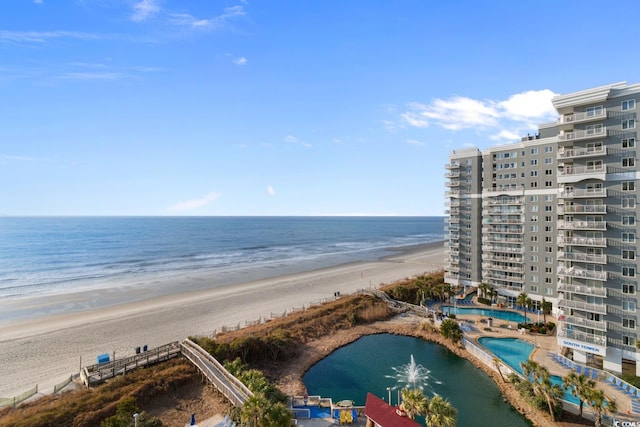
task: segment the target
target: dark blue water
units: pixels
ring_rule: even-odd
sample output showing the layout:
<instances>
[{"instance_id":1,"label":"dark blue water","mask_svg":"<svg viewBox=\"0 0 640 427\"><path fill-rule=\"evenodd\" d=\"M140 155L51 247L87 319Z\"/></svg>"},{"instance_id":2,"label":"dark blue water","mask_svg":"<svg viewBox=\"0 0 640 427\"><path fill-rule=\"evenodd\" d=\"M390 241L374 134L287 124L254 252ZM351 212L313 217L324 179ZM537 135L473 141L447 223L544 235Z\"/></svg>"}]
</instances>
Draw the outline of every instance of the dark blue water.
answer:
<instances>
[{"instance_id":1,"label":"dark blue water","mask_svg":"<svg viewBox=\"0 0 640 427\"><path fill-rule=\"evenodd\" d=\"M307 263L316 267L332 265L350 261L374 259L384 254L386 248L416 245L443 240L444 233L442 217L74 217L30 218L0 217L0 298L51 293L87 284L92 279L116 279L144 274L167 275L193 270L218 270L257 266L301 265Z\"/></svg>"},{"instance_id":2,"label":"dark blue water","mask_svg":"<svg viewBox=\"0 0 640 427\"><path fill-rule=\"evenodd\" d=\"M304 375L303 380L309 394L330 397L335 401L346 399L354 400L357 405L364 405L367 392L371 392L387 401L388 397L387 387L392 387L392 404L397 405L399 381L388 377L397 374L392 368L408 364L412 354L416 363L430 370L432 376L442 383L429 382L434 392L450 400L459 412L457 424L461 426L529 426L528 421L503 400L498 388L489 377L466 360L459 357L444 347L415 338L385 334L363 337L355 342L339 349L315 365Z\"/></svg>"}]
</instances>

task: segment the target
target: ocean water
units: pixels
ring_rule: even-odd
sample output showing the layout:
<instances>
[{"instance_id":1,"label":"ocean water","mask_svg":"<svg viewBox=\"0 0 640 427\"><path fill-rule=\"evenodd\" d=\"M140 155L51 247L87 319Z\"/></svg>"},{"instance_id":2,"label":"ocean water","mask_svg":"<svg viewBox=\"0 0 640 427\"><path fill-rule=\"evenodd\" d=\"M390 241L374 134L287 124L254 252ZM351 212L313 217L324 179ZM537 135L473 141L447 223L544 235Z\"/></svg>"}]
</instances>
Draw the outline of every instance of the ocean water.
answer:
<instances>
[{"instance_id":1,"label":"ocean water","mask_svg":"<svg viewBox=\"0 0 640 427\"><path fill-rule=\"evenodd\" d=\"M390 254L389 249L441 241L444 237L443 217L0 217L0 298L5 299L27 296L38 296L85 290L122 280L127 281L144 276L162 277L198 270L225 272L246 268L303 270L341 264L345 262L374 259Z\"/></svg>"}]
</instances>

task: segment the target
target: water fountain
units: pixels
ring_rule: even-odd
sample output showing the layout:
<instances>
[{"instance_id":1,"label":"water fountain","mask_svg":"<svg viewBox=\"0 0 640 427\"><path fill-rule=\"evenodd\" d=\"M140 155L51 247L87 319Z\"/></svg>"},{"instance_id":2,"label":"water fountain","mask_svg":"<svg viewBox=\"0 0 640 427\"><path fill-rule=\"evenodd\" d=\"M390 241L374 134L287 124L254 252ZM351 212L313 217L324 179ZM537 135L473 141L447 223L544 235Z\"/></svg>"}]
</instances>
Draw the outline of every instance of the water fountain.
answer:
<instances>
[{"instance_id":1,"label":"water fountain","mask_svg":"<svg viewBox=\"0 0 640 427\"><path fill-rule=\"evenodd\" d=\"M432 384L442 384L442 382L433 376L430 371L420 364L416 363L413 354L410 358L410 363L396 367L392 367L392 370L396 373L393 375L386 375L386 378L396 379L397 384L391 388L396 389L403 388L414 389L427 390L434 395L438 395L433 389Z\"/></svg>"}]
</instances>

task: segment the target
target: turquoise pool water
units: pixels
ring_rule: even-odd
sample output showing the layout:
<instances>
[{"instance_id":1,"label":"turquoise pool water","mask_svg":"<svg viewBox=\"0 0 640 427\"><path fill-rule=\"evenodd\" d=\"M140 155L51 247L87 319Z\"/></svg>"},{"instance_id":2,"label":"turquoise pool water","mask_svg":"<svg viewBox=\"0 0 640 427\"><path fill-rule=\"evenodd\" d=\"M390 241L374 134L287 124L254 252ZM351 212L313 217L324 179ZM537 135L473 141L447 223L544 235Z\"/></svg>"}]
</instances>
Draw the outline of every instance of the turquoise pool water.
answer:
<instances>
[{"instance_id":1,"label":"turquoise pool water","mask_svg":"<svg viewBox=\"0 0 640 427\"><path fill-rule=\"evenodd\" d=\"M501 359L507 365L521 374L523 374L520 363L528 360L530 355L534 349L534 345L527 341L516 338L506 338L482 337L478 341L492 353ZM565 392L564 400L578 405L580 401L569 392ZM562 386L562 377L551 375L551 383Z\"/></svg>"},{"instance_id":2,"label":"turquoise pool water","mask_svg":"<svg viewBox=\"0 0 640 427\"><path fill-rule=\"evenodd\" d=\"M440 309L445 313L450 313L458 315L479 315L494 318L492 319L497 319L515 322L523 322L524 316L520 313L512 311L508 311L492 309L463 307L443 306ZM527 316L526 321L531 321Z\"/></svg>"}]
</instances>

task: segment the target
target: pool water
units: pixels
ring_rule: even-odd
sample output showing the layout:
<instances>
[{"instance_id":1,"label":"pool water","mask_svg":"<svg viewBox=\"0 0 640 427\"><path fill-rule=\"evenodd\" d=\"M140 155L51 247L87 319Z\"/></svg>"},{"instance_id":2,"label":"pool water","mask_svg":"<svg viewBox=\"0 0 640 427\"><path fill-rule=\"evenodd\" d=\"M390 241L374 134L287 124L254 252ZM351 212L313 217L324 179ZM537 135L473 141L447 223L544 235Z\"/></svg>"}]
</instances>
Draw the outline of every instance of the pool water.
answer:
<instances>
[{"instance_id":1,"label":"pool water","mask_svg":"<svg viewBox=\"0 0 640 427\"><path fill-rule=\"evenodd\" d=\"M479 315L494 318L492 319L497 319L515 322L523 322L524 316L520 313L512 311L508 311L482 308L459 307L449 306L442 306L441 309L444 313L450 313L458 315ZM527 316L526 321L529 322L530 320Z\"/></svg>"},{"instance_id":2,"label":"pool water","mask_svg":"<svg viewBox=\"0 0 640 427\"><path fill-rule=\"evenodd\" d=\"M523 373L520 363L528 360L530 355L534 349L534 345L527 341L516 338L505 338L481 337L478 340L482 345L499 358L510 367L522 375ZM568 391L564 394L564 400L575 404L579 404L579 400ZM562 386L562 378L552 374L551 379L552 384L557 384Z\"/></svg>"},{"instance_id":3,"label":"pool water","mask_svg":"<svg viewBox=\"0 0 640 427\"><path fill-rule=\"evenodd\" d=\"M316 405L309 406L296 406L292 409L305 409L309 410L310 418L331 418L331 412L330 408L324 407L320 407Z\"/></svg>"}]
</instances>

